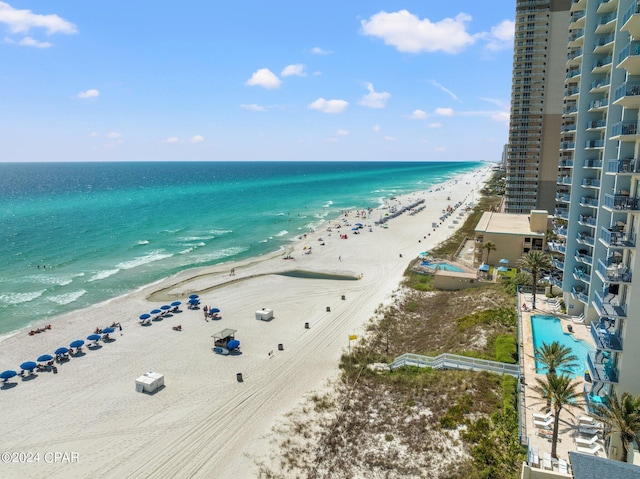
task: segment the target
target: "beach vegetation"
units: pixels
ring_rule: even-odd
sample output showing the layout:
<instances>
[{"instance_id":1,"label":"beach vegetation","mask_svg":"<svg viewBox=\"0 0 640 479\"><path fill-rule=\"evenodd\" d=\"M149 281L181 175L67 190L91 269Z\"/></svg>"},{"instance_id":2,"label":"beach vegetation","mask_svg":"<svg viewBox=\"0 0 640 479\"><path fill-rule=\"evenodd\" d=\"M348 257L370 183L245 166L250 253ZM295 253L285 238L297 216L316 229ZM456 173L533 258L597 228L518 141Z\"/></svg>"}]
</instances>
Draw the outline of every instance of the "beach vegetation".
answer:
<instances>
[{"instance_id":1,"label":"beach vegetation","mask_svg":"<svg viewBox=\"0 0 640 479\"><path fill-rule=\"evenodd\" d=\"M606 426L605 430L608 438L619 436L623 446L620 461L627 463L628 454L631 450L634 442L640 443L640 396L635 396L626 390L619 398L615 392L609 395L607 404L596 404L595 409L598 416Z\"/></svg>"},{"instance_id":2,"label":"beach vegetation","mask_svg":"<svg viewBox=\"0 0 640 479\"><path fill-rule=\"evenodd\" d=\"M517 344L515 336L512 334L504 334L497 337L495 341L495 360L501 362L515 364L518 362Z\"/></svg>"}]
</instances>

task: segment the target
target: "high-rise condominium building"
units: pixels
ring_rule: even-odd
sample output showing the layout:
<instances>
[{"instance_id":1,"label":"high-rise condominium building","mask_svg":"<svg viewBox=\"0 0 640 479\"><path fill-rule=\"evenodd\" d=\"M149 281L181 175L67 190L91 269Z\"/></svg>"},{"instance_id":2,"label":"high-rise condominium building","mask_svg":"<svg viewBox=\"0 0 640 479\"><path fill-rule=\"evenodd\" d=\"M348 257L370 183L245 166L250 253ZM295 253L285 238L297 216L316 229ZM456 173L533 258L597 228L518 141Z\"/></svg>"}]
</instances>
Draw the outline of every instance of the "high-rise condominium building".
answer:
<instances>
[{"instance_id":1,"label":"high-rise condominium building","mask_svg":"<svg viewBox=\"0 0 640 479\"><path fill-rule=\"evenodd\" d=\"M554 211L558 157L563 108L562 96L565 73L567 34L572 0L516 0L516 10L511 111L506 172L507 179L504 206L504 211L510 213L527 213L532 210Z\"/></svg>"}]
</instances>

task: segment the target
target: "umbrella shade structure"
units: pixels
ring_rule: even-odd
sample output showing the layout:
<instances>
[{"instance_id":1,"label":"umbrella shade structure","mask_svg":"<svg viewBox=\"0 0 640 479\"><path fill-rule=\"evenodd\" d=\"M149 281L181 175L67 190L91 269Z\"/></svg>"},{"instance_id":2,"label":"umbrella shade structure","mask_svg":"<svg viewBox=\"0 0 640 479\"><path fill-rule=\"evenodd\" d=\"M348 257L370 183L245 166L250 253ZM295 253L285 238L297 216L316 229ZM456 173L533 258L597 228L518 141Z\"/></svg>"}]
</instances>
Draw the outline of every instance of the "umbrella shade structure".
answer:
<instances>
[{"instance_id":1,"label":"umbrella shade structure","mask_svg":"<svg viewBox=\"0 0 640 479\"><path fill-rule=\"evenodd\" d=\"M150 314L154 315L156 314L160 314L162 311L159 309L155 309L151 311Z\"/></svg>"},{"instance_id":2,"label":"umbrella shade structure","mask_svg":"<svg viewBox=\"0 0 640 479\"><path fill-rule=\"evenodd\" d=\"M502 266L497 269L498 272L508 272L508 268L506 266Z\"/></svg>"},{"instance_id":3,"label":"umbrella shade structure","mask_svg":"<svg viewBox=\"0 0 640 479\"><path fill-rule=\"evenodd\" d=\"M65 347L61 347L57 349L56 348L55 354L58 355L67 354L69 351L69 349Z\"/></svg>"},{"instance_id":4,"label":"umbrella shade structure","mask_svg":"<svg viewBox=\"0 0 640 479\"><path fill-rule=\"evenodd\" d=\"M152 315L146 313L141 315L140 315L139 319L141 320L145 320L150 318L151 316Z\"/></svg>"},{"instance_id":5,"label":"umbrella shade structure","mask_svg":"<svg viewBox=\"0 0 640 479\"><path fill-rule=\"evenodd\" d=\"M171 303L171 306L176 307L176 306L180 306L182 303L179 301L175 301Z\"/></svg>"},{"instance_id":6,"label":"umbrella shade structure","mask_svg":"<svg viewBox=\"0 0 640 479\"><path fill-rule=\"evenodd\" d=\"M209 312L214 313L219 313L221 310L217 308L211 308L210 307Z\"/></svg>"},{"instance_id":7,"label":"umbrella shade structure","mask_svg":"<svg viewBox=\"0 0 640 479\"><path fill-rule=\"evenodd\" d=\"M199 297L199 295L195 294L193 294L189 296L189 299L198 299Z\"/></svg>"},{"instance_id":8,"label":"umbrella shade structure","mask_svg":"<svg viewBox=\"0 0 640 479\"><path fill-rule=\"evenodd\" d=\"M0 374L0 379L2 379L5 381L16 376L17 376L17 372L14 370L6 370L1 373Z\"/></svg>"},{"instance_id":9,"label":"umbrella shade structure","mask_svg":"<svg viewBox=\"0 0 640 479\"><path fill-rule=\"evenodd\" d=\"M87 337L87 340L92 341L97 341L101 339L101 336L98 334L92 334Z\"/></svg>"},{"instance_id":10,"label":"umbrella shade structure","mask_svg":"<svg viewBox=\"0 0 640 479\"><path fill-rule=\"evenodd\" d=\"M33 361L28 361L21 364L20 367L23 370L31 371L37 367L37 363Z\"/></svg>"},{"instance_id":11,"label":"umbrella shade structure","mask_svg":"<svg viewBox=\"0 0 640 479\"><path fill-rule=\"evenodd\" d=\"M109 334L114 332L115 331L114 328L109 327L102 329L102 334Z\"/></svg>"},{"instance_id":12,"label":"umbrella shade structure","mask_svg":"<svg viewBox=\"0 0 640 479\"><path fill-rule=\"evenodd\" d=\"M83 340L77 339L79 340L74 340L74 341L70 343L70 347L73 348L79 348L85 344L85 341Z\"/></svg>"},{"instance_id":13,"label":"umbrella shade structure","mask_svg":"<svg viewBox=\"0 0 640 479\"><path fill-rule=\"evenodd\" d=\"M490 268L488 264L484 264L484 263L477 269L482 272L488 272Z\"/></svg>"},{"instance_id":14,"label":"umbrella shade structure","mask_svg":"<svg viewBox=\"0 0 640 479\"><path fill-rule=\"evenodd\" d=\"M192 304L198 304L200 302L198 298L193 298L189 300L189 303Z\"/></svg>"},{"instance_id":15,"label":"umbrella shade structure","mask_svg":"<svg viewBox=\"0 0 640 479\"><path fill-rule=\"evenodd\" d=\"M160 307L161 310L166 311L172 308L168 305L164 305Z\"/></svg>"},{"instance_id":16,"label":"umbrella shade structure","mask_svg":"<svg viewBox=\"0 0 640 479\"><path fill-rule=\"evenodd\" d=\"M44 354L37 358L37 361L40 362L47 362L52 360L53 358L54 357L48 354Z\"/></svg>"},{"instance_id":17,"label":"umbrella shade structure","mask_svg":"<svg viewBox=\"0 0 640 479\"><path fill-rule=\"evenodd\" d=\"M499 263L502 264L509 264L509 260L507 258L503 258L499 260Z\"/></svg>"}]
</instances>

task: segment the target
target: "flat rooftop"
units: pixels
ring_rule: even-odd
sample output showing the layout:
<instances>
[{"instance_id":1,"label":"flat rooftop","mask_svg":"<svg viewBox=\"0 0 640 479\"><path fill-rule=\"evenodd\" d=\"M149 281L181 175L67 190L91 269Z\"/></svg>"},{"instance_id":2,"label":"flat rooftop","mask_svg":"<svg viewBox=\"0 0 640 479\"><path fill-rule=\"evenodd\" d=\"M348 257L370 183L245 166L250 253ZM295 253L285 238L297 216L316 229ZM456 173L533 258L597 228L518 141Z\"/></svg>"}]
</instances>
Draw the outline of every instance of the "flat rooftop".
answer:
<instances>
[{"instance_id":1,"label":"flat rooftop","mask_svg":"<svg viewBox=\"0 0 640 479\"><path fill-rule=\"evenodd\" d=\"M541 237L545 237L545 232L539 232L531 231L528 214L516 214L492 212L484 212L475 229L475 232L484 233L520 235Z\"/></svg>"}]
</instances>

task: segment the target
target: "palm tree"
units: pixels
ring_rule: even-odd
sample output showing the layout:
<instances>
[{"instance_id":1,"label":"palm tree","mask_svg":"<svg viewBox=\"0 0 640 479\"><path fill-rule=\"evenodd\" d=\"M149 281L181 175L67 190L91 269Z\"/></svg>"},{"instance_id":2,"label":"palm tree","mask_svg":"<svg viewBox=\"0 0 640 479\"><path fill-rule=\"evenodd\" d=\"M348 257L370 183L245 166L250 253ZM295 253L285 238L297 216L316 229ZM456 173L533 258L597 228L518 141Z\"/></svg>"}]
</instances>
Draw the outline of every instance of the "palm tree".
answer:
<instances>
[{"instance_id":1,"label":"palm tree","mask_svg":"<svg viewBox=\"0 0 640 479\"><path fill-rule=\"evenodd\" d=\"M496 250L496 245L495 243L491 241L488 241L483 244L482 248L487 250L487 258L486 263L489 264L489 257L490 253L492 250Z\"/></svg>"},{"instance_id":2,"label":"palm tree","mask_svg":"<svg viewBox=\"0 0 640 479\"><path fill-rule=\"evenodd\" d=\"M630 393L625 391L619 400L615 392L608 397L608 404L594 404L595 411L600 417L606 426L607 436L612 436L619 435L623 445L623 449L621 461L626 463L629 449L634 440L640 443L640 396L634 396Z\"/></svg>"},{"instance_id":3,"label":"palm tree","mask_svg":"<svg viewBox=\"0 0 640 479\"><path fill-rule=\"evenodd\" d=\"M544 379L536 378L537 384L531 388L544 399L551 403L554 414L551 457L557 458L557 452L558 430L559 420L562 409L568 406L579 406L578 401L581 395L577 388L578 382L574 382L571 377L563 373L559 375L553 374L547 374Z\"/></svg>"},{"instance_id":4,"label":"palm tree","mask_svg":"<svg viewBox=\"0 0 640 479\"><path fill-rule=\"evenodd\" d=\"M548 374L556 374L558 370L562 373L568 373L576 365L578 358L573 352L571 348L562 344L557 341L555 341L550 344L544 343L538 348L536 348L534 354L538 362L548 369Z\"/></svg>"},{"instance_id":5,"label":"palm tree","mask_svg":"<svg viewBox=\"0 0 640 479\"><path fill-rule=\"evenodd\" d=\"M538 279L541 270L551 269L551 261L548 255L546 255L540 251L530 251L529 253L521 258L518 263L522 268L529 271L532 277L532 308L535 309L536 295L536 291Z\"/></svg>"}]
</instances>

